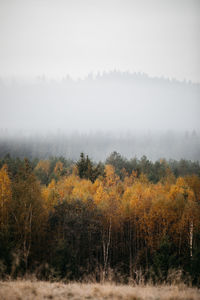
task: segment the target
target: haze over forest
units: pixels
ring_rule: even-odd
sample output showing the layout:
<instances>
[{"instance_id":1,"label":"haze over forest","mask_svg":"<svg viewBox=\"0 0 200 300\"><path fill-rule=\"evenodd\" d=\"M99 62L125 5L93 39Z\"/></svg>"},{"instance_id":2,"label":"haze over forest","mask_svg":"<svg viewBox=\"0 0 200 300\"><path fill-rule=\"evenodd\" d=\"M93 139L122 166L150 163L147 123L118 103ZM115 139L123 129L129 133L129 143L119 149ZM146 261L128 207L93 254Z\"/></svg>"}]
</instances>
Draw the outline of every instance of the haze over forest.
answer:
<instances>
[{"instance_id":1,"label":"haze over forest","mask_svg":"<svg viewBox=\"0 0 200 300\"><path fill-rule=\"evenodd\" d=\"M81 151L88 153L94 160L104 160L112 151L116 150L127 157L147 155L152 160L161 158L184 159L200 160L200 105L199 101L200 85L189 82L183 82L161 78L151 78L145 74L114 71L95 75L91 74L83 80L72 80L69 76L59 80L48 80L43 77L38 78L33 81L7 80L0 80L0 120L1 156L9 152L15 156L42 157L47 157L51 155L61 155L77 159Z\"/></svg>"},{"instance_id":2,"label":"haze over forest","mask_svg":"<svg viewBox=\"0 0 200 300\"><path fill-rule=\"evenodd\" d=\"M199 65L200 41L199 37L200 21L200 0L83 0L17 0L0 1L0 153L1 157L9 152L12 156L46 158L52 155L62 155L76 160L82 150L95 160L103 160L112 152L116 150L128 158L145 155L152 160L163 158L200 160L200 72Z\"/></svg>"},{"instance_id":3,"label":"haze over forest","mask_svg":"<svg viewBox=\"0 0 200 300\"><path fill-rule=\"evenodd\" d=\"M146 297L157 298L156 289L164 298L188 299L185 293L186 285L190 288L190 299L197 299L191 292L191 285L200 288L200 36L200 0L0 0L0 287L7 280L23 279L23 289L14 291L7 284L5 297L13 300L15 291L20 298L40 298L41 293L33 286L25 293L25 280L29 278L57 283L53 292L44 287L46 297L56 299L56 293L68 297L79 297L68 287L73 283L95 282L102 283L94 288L94 298L115 298L113 291L107 296L102 293L109 283L125 284L124 290L115 299L135 299L143 296L123 293L133 285L140 285ZM163 293L162 284L176 287L173 296ZM145 284L156 285L151 297L145 288ZM58 281L66 282L66 293L60 290ZM93 298L88 293L86 298Z\"/></svg>"}]
</instances>

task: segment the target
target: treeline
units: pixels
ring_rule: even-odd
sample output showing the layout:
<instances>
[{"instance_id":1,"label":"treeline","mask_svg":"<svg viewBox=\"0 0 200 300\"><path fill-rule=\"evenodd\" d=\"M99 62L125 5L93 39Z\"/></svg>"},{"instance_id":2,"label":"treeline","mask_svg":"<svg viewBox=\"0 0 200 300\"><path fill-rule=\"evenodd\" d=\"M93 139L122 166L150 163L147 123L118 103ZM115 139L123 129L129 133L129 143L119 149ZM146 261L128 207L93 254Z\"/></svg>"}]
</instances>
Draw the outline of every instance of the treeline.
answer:
<instances>
[{"instance_id":1,"label":"treeline","mask_svg":"<svg viewBox=\"0 0 200 300\"><path fill-rule=\"evenodd\" d=\"M114 151L106 158L105 162L95 163L81 152L79 164L83 171L80 171L80 177L84 176L84 177L93 181L100 175L104 176L105 165L108 164L112 165L115 169L116 174L123 180L126 174L131 175L133 171L136 172L138 177L142 174L146 175L149 181L156 183L166 176L167 172L170 170L176 178L181 176L192 175L196 175L200 177L200 165L199 161L194 161L182 159L178 161L170 159L170 160L161 159L153 162L144 155L139 159L135 157L131 159L127 159L118 152ZM58 157L51 157L47 159L41 159L35 158L31 160L29 158L29 163L35 175L42 185L47 185L54 179L57 181L62 176L71 174L76 161L71 159L67 159L63 156ZM10 176L14 177L17 173L19 168L23 162L23 159L13 157L9 154L6 154L0 161L0 169L5 163L8 167ZM90 174L91 171L95 166L96 171ZM84 171L89 164L88 168L90 171Z\"/></svg>"},{"instance_id":2,"label":"treeline","mask_svg":"<svg viewBox=\"0 0 200 300\"><path fill-rule=\"evenodd\" d=\"M28 273L34 273L37 278L55 280L59 279L72 280L83 280L88 279L103 280L110 279L111 274L113 280L127 282L131 280L137 282L143 275L143 280L152 280L156 283L166 281L170 282L174 280L173 270L180 271L183 280L190 280L193 284L200 285L200 190L199 163L188 161L158 161L153 163L146 158L128 160L124 158L117 152L113 152L107 159L105 163L94 164L89 157L82 153L78 162L73 162L62 157L45 160L22 160L6 156L0 162L0 274L2 278L22 276Z\"/></svg>"},{"instance_id":3,"label":"treeline","mask_svg":"<svg viewBox=\"0 0 200 300\"><path fill-rule=\"evenodd\" d=\"M181 132L163 130L160 132L151 131L153 132L127 132L125 131L121 133L113 132L98 132L98 131L91 133L69 132L62 130L49 133L42 133L42 128L40 134L31 132L21 131L12 132L12 131L0 129L0 160L8 153L13 157L22 159L26 157L31 160L34 160L36 156L39 159L45 160L55 156L62 156L66 159L79 160L80 150L89 155L95 161L105 161L108 156L112 151L114 149L129 159L135 156L140 157L144 155L148 157L150 160L155 161L162 157L168 160L172 157L177 160L183 159L195 161L200 161L200 132L197 130Z\"/></svg>"}]
</instances>

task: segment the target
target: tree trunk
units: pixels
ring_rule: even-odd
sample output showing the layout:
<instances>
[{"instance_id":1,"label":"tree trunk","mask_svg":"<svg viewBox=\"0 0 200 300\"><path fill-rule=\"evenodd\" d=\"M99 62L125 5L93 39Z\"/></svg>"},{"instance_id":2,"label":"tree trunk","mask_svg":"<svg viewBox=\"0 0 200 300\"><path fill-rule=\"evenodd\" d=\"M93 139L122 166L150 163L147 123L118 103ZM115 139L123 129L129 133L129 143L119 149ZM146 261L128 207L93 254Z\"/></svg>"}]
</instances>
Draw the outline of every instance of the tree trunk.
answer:
<instances>
[{"instance_id":1,"label":"tree trunk","mask_svg":"<svg viewBox=\"0 0 200 300\"><path fill-rule=\"evenodd\" d=\"M111 237L111 230L112 226L111 217L109 220L109 225L108 232L107 236L106 233L103 237L103 258L104 262L103 271L102 281L104 282L105 280L106 274L108 263L108 258L110 245Z\"/></svg>"},{"instance_id":2,"label":"tree trunk","mask_svg":"<svg viewBox=\"0 0 200 300\"><path fill-rule=\"evenodd\" d=\"M190 252L190 256L192 259L193 253L193 221L194 220L190 221L189 226L189 240Z\"/></svg>"},{"instance_id":3,"label":"tree trunk","mask_svg":"<svg viewBox=\"0 0 200 300\"><path fill-rule=\"evenodd\" d=\"M133 275L133 270L132 255L132 234L131 227L131 223L129 220L129 275L131 279Z\"/></svg>"}]
</instances>

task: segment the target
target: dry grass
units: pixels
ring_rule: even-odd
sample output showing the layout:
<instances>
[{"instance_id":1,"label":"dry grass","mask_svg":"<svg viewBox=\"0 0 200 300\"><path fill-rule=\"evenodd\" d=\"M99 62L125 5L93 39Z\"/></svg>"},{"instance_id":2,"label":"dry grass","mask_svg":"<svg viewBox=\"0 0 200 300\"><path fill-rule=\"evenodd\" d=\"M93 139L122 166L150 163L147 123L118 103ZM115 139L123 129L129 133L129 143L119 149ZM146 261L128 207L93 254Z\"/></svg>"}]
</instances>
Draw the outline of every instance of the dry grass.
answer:
<instances>
[{"instance_id":1,"label":"dry grass","mask_svg":"<svg viewBox=\"0 0 200 300\"><path fill-rule=\"evenodd\" d=\"M0 300L23 300L57 299L70 299L74 300L83 299L96 299L137 300L200 300L200 290L193 288L189 288L183 285L175 286L160 286L156 287L150 286L132 286L108 284L100 284L94 283L90 284L72 283L66 284L53 282L55 283L37 281L20 280L22 281L10 281L0 282Z\"/></svg>"}]
</instances>

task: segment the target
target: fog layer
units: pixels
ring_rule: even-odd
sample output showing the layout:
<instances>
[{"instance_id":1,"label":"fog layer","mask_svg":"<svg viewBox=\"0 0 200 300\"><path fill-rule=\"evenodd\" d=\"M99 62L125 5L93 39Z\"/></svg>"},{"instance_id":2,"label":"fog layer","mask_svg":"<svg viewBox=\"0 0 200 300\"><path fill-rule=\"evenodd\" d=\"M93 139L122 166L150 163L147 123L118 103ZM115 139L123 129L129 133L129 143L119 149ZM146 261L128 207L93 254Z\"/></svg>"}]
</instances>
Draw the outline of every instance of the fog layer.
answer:
<instances>
[{"instance_id":1,"label":"fog layer","mask_svg":"<svg viewBox=\"0 0 200 300\"><path fill-rule=\"evenodd\" d=\"M20 130L39 132L45 132L59 129L64 132L72 132L76 130L80 132L112 131L116 132L137 131L174 130L178 131L193 130L200 130L200 84L195 84L183 83L156 78L152 79L145 75L124 73L116 72L112 72L94 77L92 75L84 80L73 81L68 78L61 81L50 81L43 79L38 79L31 83L25 83L13 81L9 83L0 82L0 128L6 128L13 131Z\"/></svg>"},{"instance_id":2,"label":"fog layer","mask_svg":"<svg viewBox=\"0 0 200 300\"><path fill-rule=\"evenodd\" d=\"M128 159L136 157L141 158L144 154L153 161L163 158L168 159L177 159L175 160L185 159L194 161L199 160L200 162L200 133L195 131L182 133L172 132L149 133L131 134L123 134L119 135L99 132L92 134L81 134L77 133L69 134L65 134L60 132L47 134L29 135L23 133L16 135L4 130L0 135L0 159L9 153L13 157L17 157L22 158L26 157L32 159L36 158L47 159L52 156L62 156L68 159L76 160L80 157L80 153L83 152L87 154L95 161L104 161L114 150L120 153Z\"/></svg>"}]
</instances>

